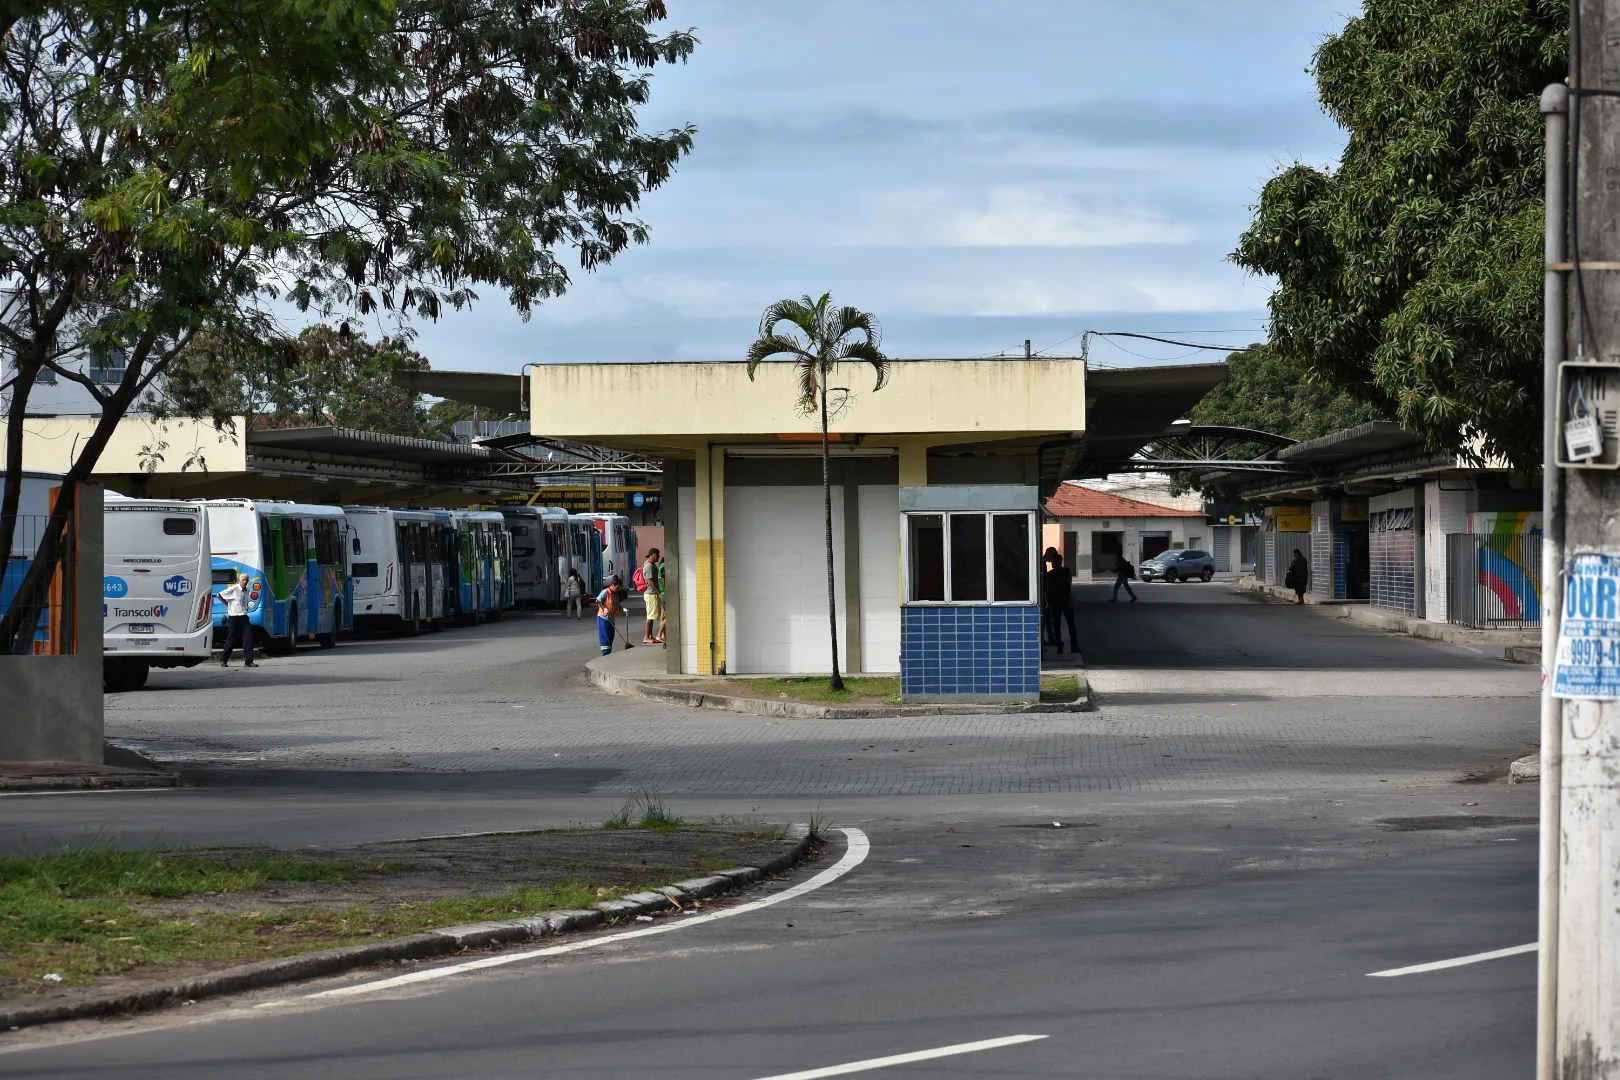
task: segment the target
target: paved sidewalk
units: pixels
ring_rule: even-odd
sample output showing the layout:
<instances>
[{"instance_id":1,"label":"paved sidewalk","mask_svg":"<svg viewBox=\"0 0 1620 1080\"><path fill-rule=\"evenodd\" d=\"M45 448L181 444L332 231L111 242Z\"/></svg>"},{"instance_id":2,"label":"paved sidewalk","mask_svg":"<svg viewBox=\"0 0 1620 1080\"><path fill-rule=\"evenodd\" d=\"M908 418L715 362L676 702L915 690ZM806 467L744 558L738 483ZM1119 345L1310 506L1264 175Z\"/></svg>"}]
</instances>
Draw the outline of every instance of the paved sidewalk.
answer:
<instances>
[{"instance_id":1,"label":"paved sidewalk","mask_svg":"<svg viewBox=\"0 0 1620 1080\"><path fill-rule=\"evenodd\" d=\"M747 694L747 676L732 677L731 681L742 685L717 692L714 688L714 677L668 673L668 652L654 648L635 648L597 657L586 664L590 682L608 692L641 696L651 700L779 718L830 718L853 719L915 715L959 715L967 713L1053 713L1090 711L1094 708L1079 656L1073 652L1043 659L1043 675L1077 675L1081 691L1074 702L881 704L875 705L832 705Z\"/></svg>"},{"instance_id":2,"label":"paved sidewalk","mask_svg":"<svg viewBox=\"0 0 1620 1080\"><path fill-rule=\"evenodd\" d=\"M1508 662L1539 666L1541 660L1540 629L1510 630L1479 630L1402 615L1374 608L1363 602L1325 601L1307 594L1304 605L1317 614L1346 620L1383 631L1451 644L1473 647L1489 653L1495 653ZM1239 591L1277 602L1293 603L1293 590L1259 581L1246 574L1233 583Z\"/></svg>"}]
</instances>

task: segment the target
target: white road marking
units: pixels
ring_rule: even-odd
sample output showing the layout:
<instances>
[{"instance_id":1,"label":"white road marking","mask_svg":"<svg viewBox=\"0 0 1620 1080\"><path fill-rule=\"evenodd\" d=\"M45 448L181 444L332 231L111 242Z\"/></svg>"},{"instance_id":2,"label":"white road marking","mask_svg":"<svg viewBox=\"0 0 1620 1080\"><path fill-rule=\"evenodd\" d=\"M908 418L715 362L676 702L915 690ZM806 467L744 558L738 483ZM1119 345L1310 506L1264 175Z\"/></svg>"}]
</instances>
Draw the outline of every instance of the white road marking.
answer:
<instances>
[{"instance_id":1,"label":"white road marking","mask_svg":"<svg viewBox=\"0 0 1620 1080\"><path fill-rule=\"evenodd\" d=\"M1044 1039L1050 1036L1042 1034L1021 1034L930 1049L803 1071L764 1077L759 1080L814 1080L953 1056L990 1050Z\"/></svg>"},{"instance_id":2,"label":"white road marking","mask_svg":"<svg viewBox=\"0 0 1620 1080\"><path fill-rule=\"evenodd\" d=\"M870 850L869 840L861 829L840 828L846 839L846 851L835 864L803 882L779 893L732 907L698 916L669 918L655 926L608 935L596 935L563 944L488 957L305 995L304 1000L352 997L445 978L472 971L573 953L682 930L702 924L746 914L796 898L830 884L853 870L865 860ZM281 1002L266 1002L259 1007L274 1007Z\"/></svg>"},{"instance_id":3,"label":"white road marking","mask_svg":"<svg viewBox=\"0 0 1620 1080\"><path fill-rule=\"evenodd\" d=\"M1539 947L1537 942L1444 960L1367 973L1369 977L1387 978L1426 973L1469 965L1537 951Z\"/></svg>"}]
</instances>

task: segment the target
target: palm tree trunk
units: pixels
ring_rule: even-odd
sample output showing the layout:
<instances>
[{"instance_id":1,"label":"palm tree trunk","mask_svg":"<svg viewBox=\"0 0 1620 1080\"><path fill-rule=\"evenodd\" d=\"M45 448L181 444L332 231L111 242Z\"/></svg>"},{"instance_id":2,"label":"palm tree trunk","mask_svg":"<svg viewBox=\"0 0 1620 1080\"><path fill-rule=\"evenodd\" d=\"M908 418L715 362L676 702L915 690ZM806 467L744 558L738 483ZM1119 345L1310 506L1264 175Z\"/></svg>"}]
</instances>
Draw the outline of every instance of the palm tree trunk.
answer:
<instances>
[{"instance_id":1,"label":"palm tree trunk","mask_svg":"<svg viewBox=\"0 0 1620 1080\"><path fill-rule=\"evenodd\" d=\"M843 690L844 686L839 667L837 609L835 598L833 524L830 488L830 456L826 372L822 371L819 382L822 464L824 508L827 594L829 609L829 626L831 646L831 669L830 688L835 691Z\"/></svg>"}]
</instances>

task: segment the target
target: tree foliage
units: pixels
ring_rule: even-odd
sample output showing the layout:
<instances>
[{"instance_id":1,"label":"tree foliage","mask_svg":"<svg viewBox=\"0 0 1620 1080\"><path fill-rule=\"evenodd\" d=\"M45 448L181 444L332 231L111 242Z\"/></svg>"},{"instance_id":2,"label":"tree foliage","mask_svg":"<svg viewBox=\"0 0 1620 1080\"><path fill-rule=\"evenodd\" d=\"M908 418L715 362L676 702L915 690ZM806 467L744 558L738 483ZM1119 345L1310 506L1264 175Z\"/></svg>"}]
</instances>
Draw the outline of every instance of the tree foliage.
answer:
<instances>
[{"instance_id":1,"label":"tree foliage","mask_svg":"<svg viewBox=\"0 0 1620 1080\"><path fill-rule=\"evenodd\" d=\"M92 471L118 420L202 333L213 341L196 359L244 357L287 338L274 315L285 301L320 313L381 312L430 317L474 301L478 285L492 286L521 312L568 287L567 254L588 270L648 236L631 214L643 192L666 181L691 145L693 131L642 132L636 110L648 100L652 68L685 60L696 43L690 33L653 31L666 12L659 0L66 0L10 6L0 21L0 340L10 395L6 459L19 463L27 395L42 370L81 384L101 409L101 420L68 476L29 582L0 627L0 650L19 640L55 564L75 485ZM97 348L121 348L128 364L121 384L105 390L75 371L74 358ZM0 501L0 563L9 553L20 483L13 468Z\"/></svg>"},{"instance_id":2,"label":"tree foliage","mask_svg":"<svg viewBox=\"0 0 1620 1080\"><path fill-rule=\"evenodd\" d=\"M816 298L783 299L770 304L761 317L758 336L746 352L747 374L752 382L762 364L779 357L791 360L798 391L797 404L805 413L819 413L824 505L826 579L831 649L831 690L845 688L839 667L829 440L829 384L839 364L852 361L869 364L875 373L874 393L885 386L889 373L889 359L881 350L881 333L874 315L851 306L834 307L829 293Z\"/></svg>"},{"instance_id":3,"label":"tree foliage","mask_svg":"<svg viewBox=\"0 0 1620 1080\"><path fill-rule=\"evenodd\" d=\"M1318 50L1313 67L1324 109L1348 131L1349 141L1336 170L1296 164L1270 180L1232 258L1243 266L1279 279L1270 301L1272 346L1279 354L1360 399L1384 406L1437 449L1459 449L1474 437L1523 466L1537 460L1540 444L1540 314L1543 178L1539 92L1565 76L1568 0L1366 0L1363 11Z\"/></svg>"},{"instance_id":4,"label":"tree foliage","mask_svg":"<svg viewBox=\"0 0 1620 1080\"><path fill-rule=\"evenodd\" d=\"M1219 425L1254 429L1302 441L1365 422L1393 418L1380 404L1359 400L1341 387L1332 385L1297 358L1262 343L1228 355L1227 376L1190 411L1189 418L1196 425Z\"/></svg>"}]
</instances>

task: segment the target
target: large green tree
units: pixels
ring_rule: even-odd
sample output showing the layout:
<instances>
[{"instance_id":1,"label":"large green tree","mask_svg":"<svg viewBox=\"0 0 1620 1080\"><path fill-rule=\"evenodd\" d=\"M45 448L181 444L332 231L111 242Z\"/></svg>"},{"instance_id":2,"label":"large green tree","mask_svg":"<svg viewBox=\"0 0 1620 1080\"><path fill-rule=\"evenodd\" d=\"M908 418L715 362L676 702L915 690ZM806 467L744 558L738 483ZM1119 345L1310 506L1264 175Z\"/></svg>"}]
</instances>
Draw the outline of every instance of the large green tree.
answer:
<instances>
[{"instance_id":1,"label":"large green tree","mask_svg":"<svg viewBox=\"0 0 1620 1080\"><path fill-rule=\"evenodd\" d=\"M0 344L8 402L7 461L21 463L22 422L31 388L44 371L83 386L101 417L71 470L18 599L0 621L0 652L23 648L57 562L77 483L91 473L118 420L153 388L199 333L212 336L211 357L242 356L288 337L275 316L280 301L325 314L386 312L426 318L473 302L478 285L498 288L521 313L568 286L567 255L589 270L648 236L632 214L643 192L666 181L691 144L692 130L644 133L636 121L655 67L684 60L696 44L691 34L654 29L666 13L661 0L34 0L0 13ZM117 348L128 363L121 383L106 390L77 372L76 357ZM10 554L21 481L14 466L0 495L0 565Z\"/></svg>"},{"instance_id":2,"label":"large green tree","mask_svg":"<svg viewBox=\"0 0 1620 1080\"><path fill-rule=\"evenodd\" d=\"M1381 403L1364 401L1316 373L1300 359L1261 343L1228 355L1226 377L1188 412L1193 424L1248 428L1303 441L1367 421L1392 419Z\"/></svg>"},{"instance_id":3,"label":"large green tree","mask_svg":"<svg viewBox=\"0 0 1620 1080\"><path fill-rule=\"evenodd\" d=\"M829 383L840 363L855 361L869 364L875 371L874 393L885 386L889 372L889 358L880 350L881 336L875 316L851 306L834 307L829 293L816 298L782 299L768 306L761 318L758 336L747 351L747 375L753 381L761 364L780 357L791 361L797 386L797 403L803 413L819 416L824 513L826 578L830 638L831 690L844 690L839 658L829 441Z\"/></svg>"},{"instance_id":4,"label":"large green tree","mask_svg":"<svg viewBox=\"0 0 1620 1080\"><path fill-rule=\"evenodd\" d=\"M1438 449L1466 448L1474 438L1520 465L1534 464L1540 449L1540 315L1543 172L1539 93L1566 72L1568 1L1562 0L1366 0L1363 11L1317 50L1314 71L1324 109L1349 133L1347 147L1333 170L1296 164L1266 183L1252 223L1232 256L1239 264L1279 280L1270 301L1272 349L1362 400L1381 405Z\"/></svg>"}]
</instances>

